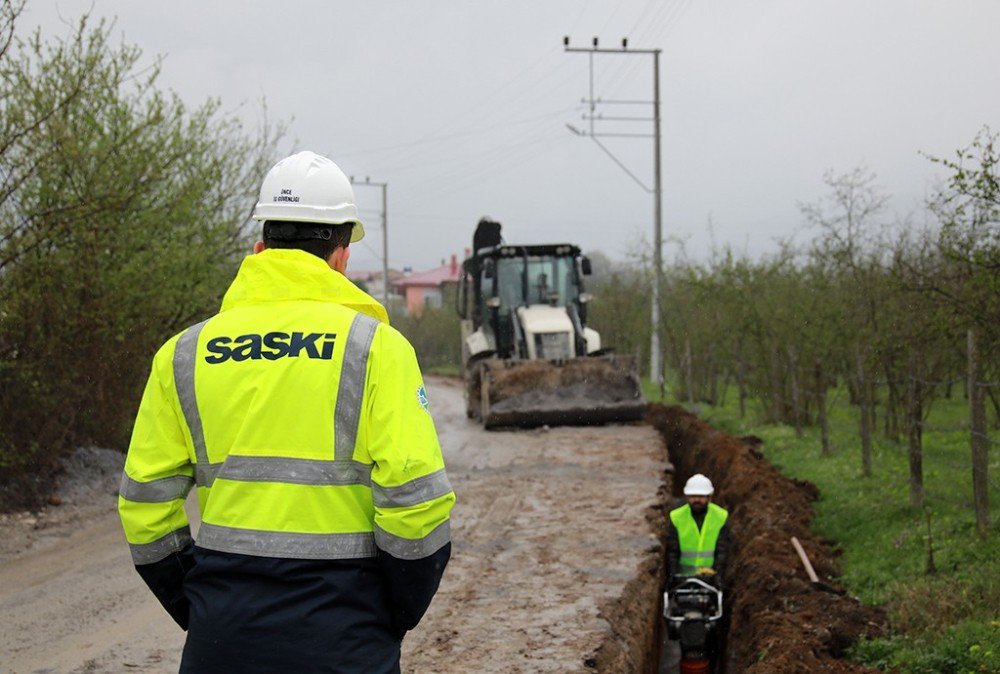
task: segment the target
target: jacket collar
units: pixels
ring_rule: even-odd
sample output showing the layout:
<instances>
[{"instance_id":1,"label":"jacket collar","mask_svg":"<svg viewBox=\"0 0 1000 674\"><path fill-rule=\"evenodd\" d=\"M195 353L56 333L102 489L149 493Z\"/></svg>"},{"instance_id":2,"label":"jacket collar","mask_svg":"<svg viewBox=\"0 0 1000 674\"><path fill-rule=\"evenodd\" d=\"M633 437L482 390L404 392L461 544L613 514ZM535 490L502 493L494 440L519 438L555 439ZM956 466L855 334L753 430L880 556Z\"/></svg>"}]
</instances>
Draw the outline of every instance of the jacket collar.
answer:
<instances>
[{"instance_id":1,"label":"jacket collar","mask_svg":"<svg viewBox=\"0 0 1000 674\"><path fill-rule=\"evenodd\" d=\"M221 311L226 311L235 307L280 301L309 300L335 303L371 316L385 323L389 322L385 308L376 300L360 289L344 276L331 268L322 259L304 251L289 249L267 249L258 254L248 256L243 261L235 279L223 298Z\"/></svg>"}]
</instances>

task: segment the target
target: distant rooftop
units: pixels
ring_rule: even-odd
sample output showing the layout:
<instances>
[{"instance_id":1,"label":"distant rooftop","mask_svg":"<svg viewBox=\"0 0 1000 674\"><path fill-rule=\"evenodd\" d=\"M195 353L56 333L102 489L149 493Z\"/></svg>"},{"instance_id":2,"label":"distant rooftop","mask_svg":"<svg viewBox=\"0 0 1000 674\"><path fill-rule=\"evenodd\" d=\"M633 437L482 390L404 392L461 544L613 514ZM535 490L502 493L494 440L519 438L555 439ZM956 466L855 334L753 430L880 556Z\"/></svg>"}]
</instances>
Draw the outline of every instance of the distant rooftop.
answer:
<instances>
[{"instance_id":1,"label":"distant rooftop","mask_svg":"<svg viewBox=\"0 0 1000 674\"><path fill-rule=\"evenodd\" d=\"M393 286L405 288L414 286L431 287L438 287L444 283L459 283L462 266L458 263L456 255L452 255L451 262L430 270L414 273L391 281Z\"/></svg>"}]
</instances>

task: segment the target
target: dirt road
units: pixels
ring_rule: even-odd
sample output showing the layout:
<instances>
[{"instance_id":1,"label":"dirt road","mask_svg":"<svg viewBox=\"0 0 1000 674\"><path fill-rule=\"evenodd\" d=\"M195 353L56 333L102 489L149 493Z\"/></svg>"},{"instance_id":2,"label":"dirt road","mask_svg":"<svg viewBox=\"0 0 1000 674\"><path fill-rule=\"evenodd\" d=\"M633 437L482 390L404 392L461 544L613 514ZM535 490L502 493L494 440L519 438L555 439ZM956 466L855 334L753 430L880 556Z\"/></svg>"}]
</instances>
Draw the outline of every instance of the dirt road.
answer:
<instances>
[{"instance_id":1,"label":"dirt road","mask_svg":"<svg viewBox=\"0 0 1000 674\"><path fill-rule=\"evenodd\" d=\"M445 379L429 379L430 400L458 503L453 514L453 556L437 597L423 623L403 643L403 669L407 672L524 672L639 671L653 636L659 541L655 522L660 513L666 454L657 431L641 425L486 433L464 417L460 383ZM21 674L36 672L176 672L183 635L155 602L133 570L114 510L120 457L95 450L78 457L81 472L92 476L83 484L67 483L61 507L0 519L0 671Z\"/></svg>"},{"instance_id":2,"label":"dirt road","mask_svg":"<svg viewBox=\"0 0 1000 674\"><path fill-rule=\"evenodd\" d=\"M93 476L94 464L87 466L88 483L63 496L65 505L34 515L7 516L0 524L0 671L22 674L30 672L151 672L176 671L183 632L175 626L145 588L132 566L117 516L115 467L120 476L122 456L106 451L90 451L86 456L100 467Z\"/></svg>"}]
</instances>

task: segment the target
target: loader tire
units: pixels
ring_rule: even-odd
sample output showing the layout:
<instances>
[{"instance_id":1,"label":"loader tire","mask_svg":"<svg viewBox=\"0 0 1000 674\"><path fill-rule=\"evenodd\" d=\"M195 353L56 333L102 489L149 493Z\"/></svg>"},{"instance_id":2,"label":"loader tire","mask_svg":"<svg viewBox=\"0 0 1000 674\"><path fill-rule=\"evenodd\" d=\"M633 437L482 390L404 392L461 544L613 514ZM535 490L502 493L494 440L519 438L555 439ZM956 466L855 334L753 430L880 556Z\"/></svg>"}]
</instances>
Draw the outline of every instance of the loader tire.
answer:
<instances>
[{"instance_id":1,"label":"loader tire","mask_svg":"<svg viewBox=\"0 0 1000 674\"><path fill-rule=\"evenodd\" d=\"M466 373L465 383L466 385L465 391L466 413L468 419L480 419L481 411L481 367L477 362L471 362Z\"/></svg>"}]
</instances>

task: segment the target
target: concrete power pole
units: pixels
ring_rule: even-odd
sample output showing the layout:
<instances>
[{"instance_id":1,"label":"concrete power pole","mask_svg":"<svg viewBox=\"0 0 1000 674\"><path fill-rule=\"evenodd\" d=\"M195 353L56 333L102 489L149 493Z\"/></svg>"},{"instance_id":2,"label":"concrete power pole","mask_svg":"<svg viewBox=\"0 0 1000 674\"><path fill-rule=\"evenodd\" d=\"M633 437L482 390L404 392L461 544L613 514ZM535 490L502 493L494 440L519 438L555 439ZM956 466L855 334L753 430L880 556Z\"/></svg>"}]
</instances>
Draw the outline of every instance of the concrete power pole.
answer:
<instances>
[{"instance_id":1,"label":"concrete power pole","mask_svg":"<svg viewBox=\"0 0 1000 674\"><path fill-rule=\"evenodd\" d=\"M388 265L387 224L387 182L373 182L366 176L364 183L356 183L352 175L350 180L353 185L358 185L380 187L382 194L381 224L382 232L382 254L383 280L383 293L382 299L383 305L388 311L388 296L389 288Z\"/></svg>"},{"instance_id":2,"label":"concrete power pole","mask_svg":"<svg viewBox=\"0 0 1000 674\"><path fill-rule=\"evenodd\" d=\"M627 38L623 38L621 48L598 48L598 38L594 38L591 48L570 48L569 37L564 37L564 51L589 53L590 79L589 115L584 116L589 120L589 131L583 131L567 124L569 130L578 135L589 137L622 169L647 192L654 195L654 229L653 258L654 276L652 285L651 306L650 378L655 385L663 386L663 369L661 361L660 328L660 289L662 282L662 183L661 160L661 134L659 66L660 49L629 49ZM653 55L653 101L624 101L606 100L594 97L594 86L593 59L595 54ZM654 185L649 187L633 174L598 138L611 136L624 137L649 137L649 134L626 133L595 133L594 121L652 121L654 146ZM605 117L595 113L597 104L619 104L636 105L652 103L653 115L652 119L625 117Z\"/></svg>"}]
</instances>

